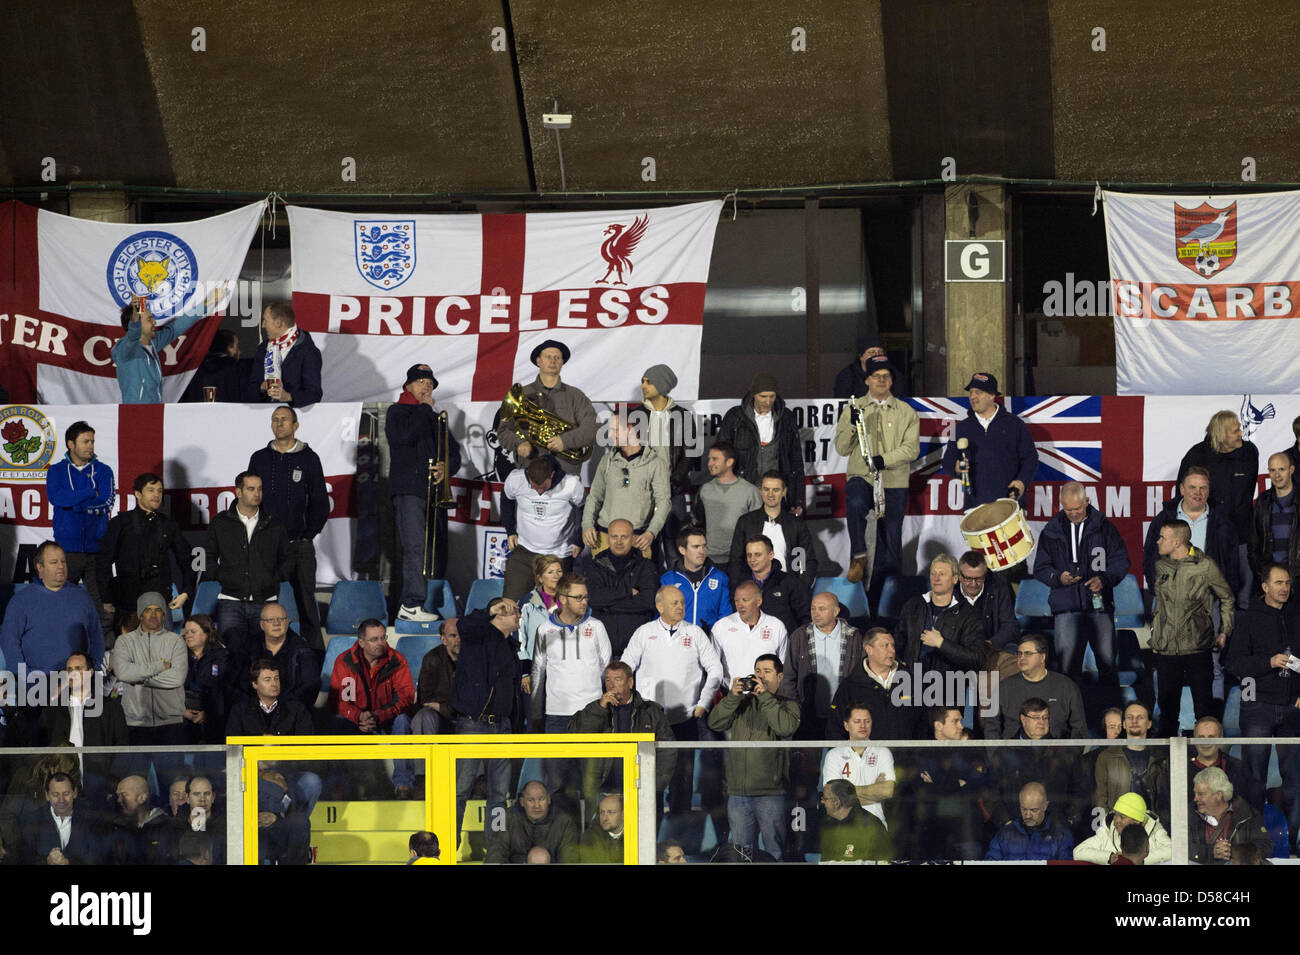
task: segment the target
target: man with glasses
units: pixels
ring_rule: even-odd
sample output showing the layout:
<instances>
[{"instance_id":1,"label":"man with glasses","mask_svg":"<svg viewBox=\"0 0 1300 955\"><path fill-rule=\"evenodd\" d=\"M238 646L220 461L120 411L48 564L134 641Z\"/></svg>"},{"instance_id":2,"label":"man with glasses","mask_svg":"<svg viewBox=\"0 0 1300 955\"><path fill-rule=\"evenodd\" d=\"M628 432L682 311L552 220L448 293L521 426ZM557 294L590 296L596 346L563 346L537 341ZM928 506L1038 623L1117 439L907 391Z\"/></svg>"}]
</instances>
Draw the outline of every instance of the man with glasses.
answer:
<instances>
[{"instance_id":1,"label":"man with glasses","mask_svg":"<svg viewBox=\"0 0 1300 955\"><path fill-rule=\"evenodd\" d=\"M295 700L310 709L314 707L319 692L322 655L310 647L305 640L291 629L287 611L278 603L265 603L259 620L262 636L261 647L255 647L252 654L254 660L268 659L276 663L281 671L281 698ZM242 673L248 671L245 665L233 672ZM249 684L240 688L242 692L250 692Z\"/></svg>"},{"instance_id":2,"label":"man with glasses","mask_svg":"<svg viewBox=\"0 0 1300 955\"><path fill-rule=\"evenodd\" d=\"M1088 730L1081 693L1075 682L1065 675L1047 669L1047 638L1040 634L1028 634L1020 642L1017 649L1018 674L999 681L997 713L983 719L984 737L992 739L1013 739L1021 730L1019 716L1022 704L1033 697L1047 702L1049 714L1049 735L1053 738L1088 739Z\"/></svg>"},{"instance_id":3,"label":"man with glasses","mask_svg":"<svg viewBox=\"0 0 1300 955\"><path fill-rule=\"evenodd\" d=\"M608 528L614 519L628 519L634 527L632 546L649 559L651 546L671 513L670 491L667 459L655 449L643 447L626 419L615 415L608 422L609 448L596 467L582 517L583 541L596 555L608 547Z\"/></svg>"},{"instance_id":4,"label":"man with glasses","mask_svg":"<svg viewBox=\"0 0 1300 955\"><path fill-rule=\"evenodd\" d=\"M487 607L459 618L461 648L452 682L451 706L455 716L455 732L462 735L484 735L507 734L512 731L511 718L515 696L521 684L519 660L508 639L518 629L520 612L515 600L502 597L491 600ZM456 763L457 809L457 831L459 835L467 800L480 773L487 772L488 795L484 827L486 832L505 824L505 805L510 784L511 768L509 759L460 759Z\"/></svg>"},{"instance_id":5,"label":"man with glasses","mask_svg":"<svg viewBox=\"0 0 1300 955\"><path fill-rule=\"evenodd\" d=\"M983 556L978 551L970 550L959 557L960 599L972 607L981 621L984 641L995 649L1015 654L1020 638L1020 628L1014 612L1014 597L1008 584L997 575L990 575Z\"/></svg>"},{"instance_id":6,"label":"man with glasses","mask_svg":"<svg viewBox=\"0 0 1300 955\"><path fill-rule=\"evenodd\" d=\"M549 734L566 732L573 715L602 696L604 668L612 661L609 639L602 623L592 617L588 608L587 582L581 575L568 574L557 585L557 607L537 630L532 668L531 718L534 728ZM553 795L562 787L573 761L548 759L543 762L548 791Z\"/></svg>"}]
</instances>

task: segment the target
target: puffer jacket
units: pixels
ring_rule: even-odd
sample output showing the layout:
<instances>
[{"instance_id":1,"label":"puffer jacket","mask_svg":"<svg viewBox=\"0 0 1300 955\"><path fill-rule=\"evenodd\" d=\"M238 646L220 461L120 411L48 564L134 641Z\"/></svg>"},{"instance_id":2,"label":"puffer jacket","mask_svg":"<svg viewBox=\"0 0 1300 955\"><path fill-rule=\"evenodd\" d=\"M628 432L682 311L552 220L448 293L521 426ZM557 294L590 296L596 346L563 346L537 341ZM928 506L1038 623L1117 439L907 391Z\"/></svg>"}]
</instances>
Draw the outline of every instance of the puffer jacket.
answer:
<instances>
[{"instance_id":1,"label":"puffer jacket","mask_svg":"<svg viewBox=\"0 0 1300 955\"><path fill-rule=\"evenodd\" d=\"M801 714L799 704L794 700L769 693L739 695L730 692L709 712L708 727L716 732L727 732L729 741L767 741L792 739L799 726ZM724 759L727 790L730 795L755 796L785 794L788 784L789 748L727 748Z\"/></svg>"},{"instance_id":2,"label":"puffer jacket","mask_svg":"<svg viewBox=\"0 0 1300 955\"><path fill-rule=\"evenodd\" d=\"M340 717L356 724L363 711L370 711L383 729L399 715L410 710L415 700L413 681L405 659L390 646L385 646L385 653L372 669L365 659L362 645L358 642L336 660L331 676L329 696L329 709Z\"/></svg>"},{"instance_id":3,"label":"puffer jacket","mask_svg":"<svg viewBox=\"0 0 1300 955\"><path fill-rule=\"evenodd\" d=\"M70 455L65 454L65 458L48 469L46 479L47 497L53 508L53 538L67 553L97 553L101 539L105 533L116 498L114 471L93 455L86 468L78 469L72 464Z\"/></svg>"},{"instance_id":4,"label":"puffer jacket","mask_svg":"<svg viewBox=\"0 0 1300 955\"><path fill-rule=\"evenodd\" d=\"M835 436L835 450L848 458L847 476L870 479L870 473L862 456L855 421L856 415L865 415L869 448L873 455L883 457L885 466L883 478L885 488L908 488L911 464L919 455L919 421L917 413L908 403L891 396L883 406L868 398L859 399L864 410L858 410L851 404L846 404L837 421Z\"/></svg>"},{"instance_id":5,"label":"puffer jacket","mask_svg":"<svg viewBox=\"0 0 1300 955\"><path fill-rule=\"evenodd\" d=\"M182 723L185 707L185 687L189 656L183 638L170 631L145 632L138 629L119 636L110 655L111 670L123 686L122 701L129 727L153 727Z\"/></svg>"},{"instance_id":6,"label":"puffer jacket","mask_svg":"<svg viewBox=\"0 0 1300 955\"><path fill-rule=\"evenodd\" d=\"M1107 822L1105 826L1099 829L1088 839L1076 846L1074 850L1074 859L1101 865L1107 865L1112 854L1120 853L1120 838L1112 820ZM1149 812L1143 827L1147 832L1149 844L1149 853L1145 861L1146 866L1172 861L1172 844L1168 834L1158 819Z\"/></svg>"},{"instance_id":7,"label":"puffer jacket","mask_svg":"<svg viewBox=\"0 0 1300 955\"><path fill-rule=\"evenodd\" d=\"M1042 825L1031 833L1026 830L1022 819L1016 818L1006 823L997 833L991 843L985 859L999 861L1064 860L1073 859L1074 840L1068 829L1059 822L1056 814L1048 811Z\"/></svg>"},{"instance_id":8,"label":"puffer jacket","mask_svg":"<svg viewBox=\"0 0 1300 955\"><path fill-rule=\"evenodd\" d=\"M805 467L798 426L792 414L788 411L783 398L778 395L772 407L774 422L773 441L777 446L777 469L782 473L787 485L786 503L792 507L803 506L805 502ZM717 434L717 440L729 443L738 451L734 473L758 487L761 477L758 465L761 442L753 411L753 395L747 393L742 403L727 411Z\"/></svg>"},{"instance_id":9,"label":"puffer jacket","mask_svg":"<svg viewBox=\"0 0 1300 955\"><path fill-rule=\"evenodd\" d=\"M1235 614L1235 596L1215 563L1199 551L1193 549L1188 557L1178 561L1165 556L1157 561L1154 589L1154 609L1150 646L1157 653L1168 655L1184 655L1212 649L1216 636L1212 615L1214 600L1218 597L1221 618L1220 631L1231 636Z\"/></svg>"}]
</instances>

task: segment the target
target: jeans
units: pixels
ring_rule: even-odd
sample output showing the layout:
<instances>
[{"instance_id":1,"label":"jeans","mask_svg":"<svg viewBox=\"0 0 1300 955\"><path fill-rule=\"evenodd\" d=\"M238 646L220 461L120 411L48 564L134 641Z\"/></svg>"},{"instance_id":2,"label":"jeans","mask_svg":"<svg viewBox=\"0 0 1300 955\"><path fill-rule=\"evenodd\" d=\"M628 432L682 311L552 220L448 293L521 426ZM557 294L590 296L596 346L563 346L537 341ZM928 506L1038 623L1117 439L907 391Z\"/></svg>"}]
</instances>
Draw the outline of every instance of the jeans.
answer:
<instances>
[{"instance_id":1,"label":"jeans","mask_svg":"<svg viewBox=\"0 0 1300 955\"><path fill-rule=\"evenodd\" d=\"M295 567L290 581L300 618L298 628L300 634L311 648L323 653L325 649L321 634L321 623L315 595L317 562L314 542L309 539L290 542L289 548L295 559Z\"/></svg>"},{"instance_id":2,"label":"jeans","mask_svg":"<svg viewBox=\"0 0 1300 955\"><path fill-rule=\"evenodd\" d=\"M459 836L463 822L466 801L480 772L487 772L488 794L485 819L485 833L490 830L495 820L501 818L504 823L504 816L498 817L497 810L504 814L511 778L511 762L507 759L457 758L455 766L457 797L457 814L456 831ZM494 724L482 723L468 717L461 716L456 719L455 728L457 735L483 735L508 734L512 732L510 720L503 719Z\"/></svg>"},{"instance_id":3,"label":"jeans","mask_svg":"<svg viewBox=\"0 0 1300 955\"><path fill-rule=\"evenodd\" d=\"M392 780L394 788L413 787L415 770L413 761L406 759L394 759ZM401 713L392 720L387 729L381 725L377 732L384 735L411 735L411 718L407 713ZM331 733L338 735L355 735L361 732L357 724L336 715L331 722Z\"/></svg>"},{"instance_id":4,"label":"jeans","mask_svg":"<svg viewBox=\"0 0 1300 955\"><path fill-rule=\"evenodd\" d=\"M433 707L424 706L417 711L411 722L411 731L413 735L437 735L448 731L452 728L450 721L446 719Z\"/></svg>"},{"instance_id":5,"label":"jeans","mask_svg":"<svg viewBox=\"0 0 1300 955\"><path fill-rule=\"evenodd\" d=\"M1300 736L1300 711L1293 706L1255 701L1242 701L1240 713L1240 727L1242 735L1247 737ZM1284 803L1289 830L1294 834L1300 819L1300 748L1294 745L1277 744L1278 765L1283 785ZM1252 806L1261 809L1265 803L1270 746L1264 745L1242 746L1242 759L1252 790L1243 795Z\"/></svg>"},{"instance_id":6,"label":"jeans","mask_svg":"<svg viewBox=\"0 0 1300 955\"><path fill-rule=\"evenodd\" d=\"M301 808L304 814L309 818L321 795L323 787L321 777L313 772L301 772L292 782L292 794L297 808Z\"/></svg>"},{"instance_id":7,"label":"jeans","mask_svg":"<svg viewBox=\"0 0 1300 955\"><path fill-rule=\"evenodd\" d=\"M231 664L231 672L246 675L254 653L259 646L263 636L260 624L260 615L267 602L218 599L215 604L214 620L222 640L228 648Z\"/></svg>"},{"instance_id":8,"label":"jeans","mask_svg":"<svg viewBox=\"0 0 1300 955\"><path fill-rule=\"evenodd\" d=\"M425 600L427 588L424 572L427 500L414 495L398 495L393 497L396 528L401 550L402 582L400 605L407 607L421 607ZM439 548L445 553L446 547Z\"/></svg>"},{"instance_id":9,"label":"jeans","mask_svg":"<svg viewBox=\"0 0 1300 955\"><path fill-rule=\"evenodd\" d=\"M1194 713L1196 718L1213 714L1212 680L1213 676L1211 654L1209 650L1179 655L1155 654L1158 702L1160 712L1159 737L1171 737L1179 735L1179 724L1183 685L1189 686L1193 697Z\"/></svg>"},{"instance_id":10,"label":"jeans","mask_svg":"<svg viewBox=\"0 0 1300 955\"><path fill-rule=\"evenodd\" d=\"M1118 686L1118 676L1115 666L1115 636L1112 614L1092 611L1058 613L1054 614L1054 640L1058 666L1062 672L1076 682L1080 681L1085 646L1091 643L1098 670L1099 683L1107 687Z\"/></svg>"},{"instance_id":11,"label":"jeans","mask_svg":"<svg viewBox=\"0 0 1300 955\"><path fill-rule=\"evenodd\" d=\"M730 841L736 845L757 847L760 833L763 841L762 848L781 862L788 826L788 821L786 808L787 798L783 795L751 796L731 795L728 800L727 814L731 832Z\"/></svg>"},{"instance_id":12,"label":"jeans","mask_svg":"<svg viewBox=\"0 0 1300 955\"><path fill-rule=\"evenodd\" d=\"M548 792L554 794L570 783L576 787L581 787L581 780L578 775L578 765L576 760L548 758L543 760L543 776ZM566 733L570 717L546 714L543 733L550 734L559 734Z\"/></svg>"}]
</instances>

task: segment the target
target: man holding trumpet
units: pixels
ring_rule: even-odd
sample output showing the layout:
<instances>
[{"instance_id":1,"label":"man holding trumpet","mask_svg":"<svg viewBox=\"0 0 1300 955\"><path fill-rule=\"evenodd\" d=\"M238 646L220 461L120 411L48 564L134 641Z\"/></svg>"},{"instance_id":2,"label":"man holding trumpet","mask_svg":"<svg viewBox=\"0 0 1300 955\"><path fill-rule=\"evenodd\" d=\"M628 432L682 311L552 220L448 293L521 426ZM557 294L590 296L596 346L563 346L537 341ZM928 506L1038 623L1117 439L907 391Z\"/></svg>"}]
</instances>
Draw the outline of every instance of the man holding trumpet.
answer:
<instances>
[{"instance_id":1,"label":"man holding trumpet","mask_svg":"<svg viewBox=\"0 0 1300 955\"><path fill-rule=\"evenodd\" d=\"M402 589L397 619L426 622L439 619L422 608L426 594L426 578L444 579L448 550L447 513L436 504L442 486L461 467L461 452L445 417L435 413L433 393L438 383L427 363L410 366L399 401L388 409L384 427L390 450L389 488L402 555ZM429 524L429 509L434 509L433 524Z\"/></svg>"},{"instance_id":2,"label":"man holding trumpet","mask_svg":"<svg viewBox=\"0 0 1300 955\"><path fill-rule=\"evenodd\" d=\"M870 556L866 538L866 522L871 511L875 510L877 541L869 591L873 603L878 599L885 577L900 571L903 515L906 509L911 462L919 455L919 425L917 413L911 406L892 395L894 372L886 356L868 357L864 369L867 395L849 400L841 413L836 428L835 451L848 457L846 490L847 518L852 558L846 577L851 582L862 582Z\"/></svg>"}]
</instances>

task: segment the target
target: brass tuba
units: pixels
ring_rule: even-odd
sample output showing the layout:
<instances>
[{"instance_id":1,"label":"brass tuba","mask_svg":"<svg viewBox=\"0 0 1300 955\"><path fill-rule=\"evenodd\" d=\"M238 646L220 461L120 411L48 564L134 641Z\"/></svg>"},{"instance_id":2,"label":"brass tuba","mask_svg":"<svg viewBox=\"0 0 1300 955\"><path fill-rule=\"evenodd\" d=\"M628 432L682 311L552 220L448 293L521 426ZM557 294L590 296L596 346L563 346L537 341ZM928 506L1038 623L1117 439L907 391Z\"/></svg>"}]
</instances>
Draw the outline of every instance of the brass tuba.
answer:
<instances>
[{"instance_id":1,"label":"brass tuba","mask_svg":"<svg viewBox=\"0 0 1300 955\"><path fill-rule=\"evenodd\" d=\"M526 440L539 451L545 451L545 446L550 438L575 429L575 425L542 408L524 396L520 384L514 383L501 404L499 412L501 421L510 420L521 441ZM591 456L592 446L566 449L554 453L573 462L584 462Z\"/></svg>"}]
</instances>

